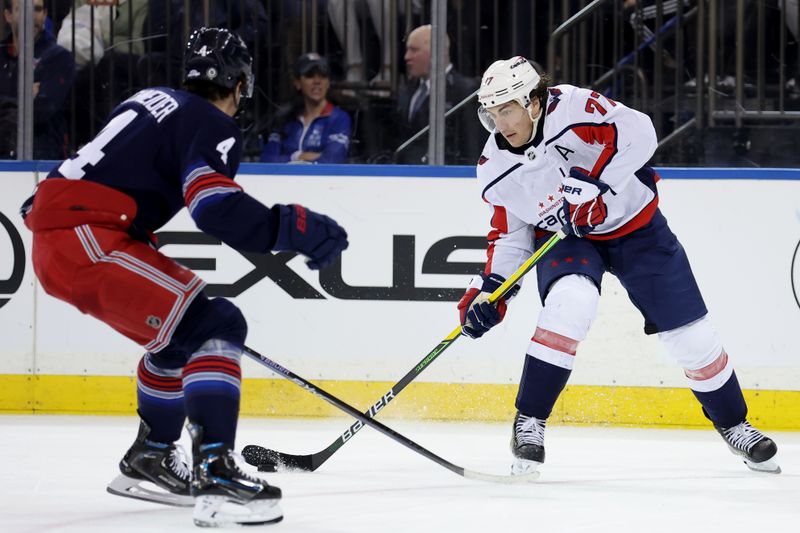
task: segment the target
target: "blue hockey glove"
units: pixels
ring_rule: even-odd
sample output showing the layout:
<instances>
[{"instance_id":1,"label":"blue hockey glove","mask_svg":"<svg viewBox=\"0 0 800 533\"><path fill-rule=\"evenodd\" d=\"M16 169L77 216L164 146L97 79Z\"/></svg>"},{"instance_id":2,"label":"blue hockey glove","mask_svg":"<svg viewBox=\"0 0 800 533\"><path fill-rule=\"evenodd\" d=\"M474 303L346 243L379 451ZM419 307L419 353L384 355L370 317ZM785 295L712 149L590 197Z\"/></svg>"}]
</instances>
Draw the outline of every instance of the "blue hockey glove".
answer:
<instances>
[{"instance_id":1,"label":"blue hockey glove","mask_svg":"<svg viewBox=\"0 0 800 533\"><path fill-rule=\"evenodd\" d=\"M273 208L277 213L279 218L278 235L273 250L278 251L296 251L308 257L307 267L314 270L325 268L338 258L349 245L346 231L328 216L317 213L297 204L287 205L276 204Z\"/></svg>"},{"instance_id":2,"label":"blue hockey glove","mask_svg":"<svg viewBox=\"0 0 800 533\"><path fill-rule=\"evenodd\" d=\"M479 338L493 327L502 321L507 309L507 303L516 293L521 288L517 284L502 297L497 300L492 304L488 302L489 297L506 279L495 273L487 275L482 272L480 275L483 281L481 289L469 288L458 303L462 333L471 338Z\"/></svg>"},{"instance_id":3,"label":"blue hockey glove","mask_svg":"<svg viewBox=\"0 0 800 533\"><path fill-rule=\"evenodd\" d=\"M601 195L611 189L608 185L598 179L592 178L586 170L579 167L573 167L570 171L569 176L562 180L563 198L562 210L568 222L568 226L577 237L581 238L587 235L606 220L607 214L607 207Z\"/></svg>"}]
</instances>

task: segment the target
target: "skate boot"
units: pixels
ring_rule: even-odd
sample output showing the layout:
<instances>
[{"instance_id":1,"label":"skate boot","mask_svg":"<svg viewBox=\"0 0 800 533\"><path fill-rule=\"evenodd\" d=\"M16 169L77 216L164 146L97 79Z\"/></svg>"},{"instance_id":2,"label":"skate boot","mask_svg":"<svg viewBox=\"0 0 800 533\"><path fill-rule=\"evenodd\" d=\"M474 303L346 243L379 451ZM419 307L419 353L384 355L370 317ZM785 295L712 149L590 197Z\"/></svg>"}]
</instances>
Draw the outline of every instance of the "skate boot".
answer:
<instances>
[{"instance_id":1,"label":"skate boot","mask_svg":"<svg viewBox=\"0 0 800 533\"><path fill-rule=\"evenodd\" d=\"M536 471L539 466L545 462L544 433L546 421L517 412L513 423L511 445L511 451L515 458L510 472L515 475L528 474Z\"/></svg>"},{"instance_id":2,"label":"skate boot","mask_svg":"<svg viewBox=\"0 0 800 533\"><path fill-rule=\"evenodd\" d=\"M265 481L249 475L242 471L236 463L233 451L222 443L206 444L199 443L202 430L197 425L189 425L195 443L193 452L195 465L191 491L196 500L193 518L196 525L202 527L217 527L229 525L258 525L278 522L282 520L283 516L280 506L281 492L279 488L268 485Z\"/></svg>"},{"instance_id":3,"label":"skate boot","mask_svg":"<svg viewBox=\"0 0 800 533\"><path fill-rule=\"evenodd\" d=\"M176 506L193 506L194 500L190 494L190 470L185 461L182 448L170 443L160 443L148 440L147 436L151 429L145 421L141 419L138 436L119 464L121 474L107 486L107 491L112 494ZM154 484L156 490L141 484L146 482Z\"/></svg>"},{"instance_id":4,"label":"skate boot","mask_svg":"<svg viewBox=\"0 0 800 533\"><path fill-rule=\"evenodd\" d=\"M774 441L764 435L746 420L737 425L729 428L715 427L725 441L732 453L741 456L744 462L751 470L776 474L782 472L779 466L773 459L777 451L777 447Z\"/></svg>"}]
</instances>

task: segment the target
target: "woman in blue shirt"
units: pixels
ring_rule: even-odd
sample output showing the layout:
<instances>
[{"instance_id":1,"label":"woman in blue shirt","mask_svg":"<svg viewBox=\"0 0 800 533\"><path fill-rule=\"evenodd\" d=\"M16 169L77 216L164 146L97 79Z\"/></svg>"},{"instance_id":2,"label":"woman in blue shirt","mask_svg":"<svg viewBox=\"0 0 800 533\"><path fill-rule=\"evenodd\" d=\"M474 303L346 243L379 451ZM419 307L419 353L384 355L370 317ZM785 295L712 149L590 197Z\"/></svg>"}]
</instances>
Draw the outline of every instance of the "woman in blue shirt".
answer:
<instances>
[{"instance_id":1,"label":"woman in blue shirt","mask_svg":"<svg viewBox=\"0 0 800 533\"><path fill-rule=\"evenodd\" d=\"M308 53L299 57L294 66L294 83L301 99L276 121L263 147L261 157L261 162L299 162L342 163L346 162L352 126L350 117L347 113L327 100L327 94L330 84L330 68L325 58L315 53Z\"/></svg>"}]
</instances>

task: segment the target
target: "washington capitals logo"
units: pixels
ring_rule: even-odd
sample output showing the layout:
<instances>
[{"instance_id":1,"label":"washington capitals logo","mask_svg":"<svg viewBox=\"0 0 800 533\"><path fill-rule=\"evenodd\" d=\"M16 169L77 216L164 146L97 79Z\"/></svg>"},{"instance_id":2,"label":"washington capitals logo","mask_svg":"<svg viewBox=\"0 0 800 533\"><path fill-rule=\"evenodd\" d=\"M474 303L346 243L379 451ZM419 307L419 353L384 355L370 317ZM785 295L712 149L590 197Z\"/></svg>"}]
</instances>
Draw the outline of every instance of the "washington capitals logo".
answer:
<instances>
[{"instance_id":1,"label":"washington capitals logo","mask_svg":"<svg viewBox=\"0 0 800 533\"><path fill-rule=\"evenodd\" d=\"M555 88L549 88L548 91L553 98L548 107L547 112L548 115L554 111L558 104L560 100L560 96L562 95L562 90Z\"/></svg>"}]
</instances>

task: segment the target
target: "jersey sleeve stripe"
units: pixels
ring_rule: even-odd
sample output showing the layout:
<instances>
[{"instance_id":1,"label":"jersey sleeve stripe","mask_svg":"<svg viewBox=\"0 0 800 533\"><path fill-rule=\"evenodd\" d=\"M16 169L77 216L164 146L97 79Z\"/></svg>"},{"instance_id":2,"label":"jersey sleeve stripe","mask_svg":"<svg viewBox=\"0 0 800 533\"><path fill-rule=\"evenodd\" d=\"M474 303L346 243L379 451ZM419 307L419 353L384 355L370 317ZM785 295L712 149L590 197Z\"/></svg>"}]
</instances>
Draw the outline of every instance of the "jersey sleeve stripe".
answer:
<instances>
[{"instance_id":1,"label":"jersey sleeve stripe","mask_svg":"<svg viewBox=\"0 0 800 533\"><path fill-rule=\"evenodd\" d=\"M617 144L618 137L616 125L613 123L576 123L568 126L561 130L558 134L546 141L546 145L550 145L562 136L569 131L573 131L582 141L592 145L596 142L605 145L604 148L590 173L592 177L599 179L601 174L609 164L618 151Z\"/></svg>"},{"instance_id":2,"label":"jersey sleeve stripe","mask_svg":"<svg viewBox=\"0 0 800 533\"><path fill-rule=\"evenodd\" d=\"M232 188L237 190L241 190L241 188L235 181L220 174L211 174L196 180L185 190L184 197L189 201L201 191L210 188L215 187Z\"/></svg>"},{"instance_id":3,"label":"jersey sleeve stripe","mask_svg":"<svg viewBox=\"0 0 800 533\"><path fill-rule=\"evenodd\" d=\"M186 173L182 180L184 194L193 181L206 174L213 174L217 172L208 165L203 165L195 168Z\"/></svg>"},{"instance_id":4,"label":"jersey sleeve stripe","mask_svg":"<svg viewBox=\"0 0 800 533\"><path fill-rule=\"evenodd\" d=\"M186 204L193 218L197 215L198 209L202 208L203 205L220 199L223 197L234 193L241 192L241 188L219 187L202 190L196 195Z\"/></svg>"},{"instance_id":5,"label":"jersey sleeve stripe","mask_svg":"<svg viewBox=\"0 0 800 533\"><path fill-rule=\"evenodd\" d=\"M485 273L488 274L492 272L492 265L495 247L495 241L508 232L508 224L507 213L505 207L499 206L493 206L494 210L491 220L491 225L493 229L488 234L487 239L489 242L489 246L487 250L487 262L485 268Z\"/></svg>"},{"instance_id":6,"label":"jersey sleeve stripe","mask_svg":"<svg viewBox=\"0 0 800 533\"><path fill-rule=\"evenodd\" d=\"M598 125L577 126L573 130L578 137L588 144L598 143L604 145L603 149L590 173L592 177L599 179L602 173L609 164L618 151L617 146L617 132L616 125L612 123L606 123Z\"/></svg>"},{"instance_id":7,"label":"jersey sleeve stripe","mask_svg":"<svg viewBox=\"0 0 800 533\"><path fill-rule=\"evenodd\" d=\"M219 173L212 173L195 179L185 190L184 195L185 203L193 217L196 210L204 200L207 200L213 197L219 197L234 193L241 192L242 188L233 180Z\"/></svg>"}]
</instances>

